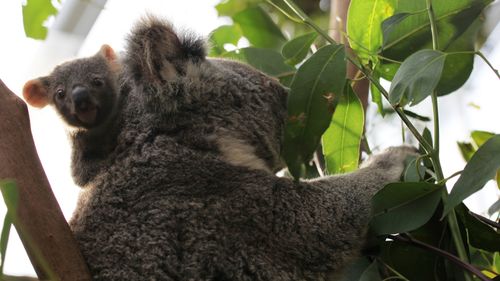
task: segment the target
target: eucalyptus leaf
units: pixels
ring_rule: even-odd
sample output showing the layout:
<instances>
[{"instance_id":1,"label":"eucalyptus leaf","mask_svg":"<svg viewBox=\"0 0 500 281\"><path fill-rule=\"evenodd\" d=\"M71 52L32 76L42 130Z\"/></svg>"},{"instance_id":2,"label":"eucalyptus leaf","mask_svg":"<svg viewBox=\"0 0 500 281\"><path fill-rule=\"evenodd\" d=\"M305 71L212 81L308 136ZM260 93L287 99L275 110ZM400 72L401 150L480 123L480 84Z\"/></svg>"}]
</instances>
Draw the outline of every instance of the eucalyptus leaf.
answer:
<instances>
[{"instance_id":1,"label":"eucalyptus leaf","mask_svg":"<svg viewBox=\"0 0 500 281\"><path fill-rule=\"evenodd\" d=\"M465 161L469 161L471 159L474 154L476 150L472 144L467 142L457 142L460 152Z\"/></svg>"},{"instance_id":2,"label":"eucalyptus leaf","mask_svg":"<svg viewBox=\"0 0 500 281\"><path fill-rule=\"evenodd\" d=\"M383 56L396 60L402 61L411 54L421 49L431 48L432 44L429 19L426 10L426 0L416 0L414 1L399 1L395 14L404 13L409 14L392 26L390 32L385 32L383 51ZM438 40L440 48L444 51L449 46L466 31L469 26L480 16L481 12L492 0L435 0L431 2L437 23L438 35Z\"/></svg>"},{"instance_id":3,"label":"eucalyptus leaf","mask_svg":"<svg viewBox=\"0 0 500 281\"><path fill-rule=\"evenodd\" d=\"M392 15L397 4L397 0L351 0L349 7L347 21L347 30L349 41L351 47L361 59L364 65L371 61L375 63L378 63L377 53L382 45L382 38L381 25L382 21Z\"/></svg>"},{"instance_id":4,"label":"eucalyptus leaf","mask_svg":"<svg viewBox=\"0 0 500 281\"><path fill-rule=\"evenodd\" d=\"M471 133L471 137L476 145L476 147L480 147L481 146L488 140L494 136L496 134L489 132L476 130Z\"/></svg>"},{"instance_id":5,"label":"eucalyptus leaf","mask_svg":"<svg viewBox=\"0 0 500 281\"><path fill-rule=\"evenodd\" d=\"M8 209L13 215L17 212L17 208L19 200L19 196L16 185L13 181L0 180L0 190L2 194L3 198Z\"/></svg>"},{"instance_id":6,"label":"eucalyptus leaf","mask_svg":"<svg viewBox=\"0 0 500 281\"><path fill-rule=\"evenodd\" d=\"M276 77L280 77L284 75L293 75L295 68L286 64L283 57L279 52L269 49L256 48L252 47L247 47L249 48L244 48L234 51L223 54L224 57L243 61L249 64L267 74Z\"/></svg>"},{"instance_id":7,"label":"eucalyptus leaf","mask_svg":"<svg viewBox=\"0 0 500 281\"><path fill-rule=\"evenodd\" d=\"M410 105L416 105L430 95L435 89L441 76L446 56L446 54L438 51L430 50L421 50L412 55L405 60L397 72L391 84L389 95L389 100L392 105L397 106L402 106L410 103Z\"/></svg>"},{"instance_id":8,"label":"eucalyptus leaf","mask_svg":"<svg viewBox=\"0 0 500 281\"><path fill-rule=\"evenodd\" d=\"M320 49L315 53L300 66L291 84L288 99L288 117L285 131L284 150L283 155L291 174L296 178L300 177L302 165L310 160L320 141L322 135L329 126L335 104L335 100L338 95L342 94L346 77L346 62L344 45L326 45Z\"/></svg>"},{"instance_id":9,"label":"eucalyptus leaf","mask_svg":"<svg viewBox=\"0 0 500 281\"><path fill-rule=\"evenodd\" d=\"M462 203L457 206L457 212L458 216L467 230L467 234L469 243L476 248L486 250L492 252L500 251L500 233L497 233L494 229L487 225L482 222L470 214L469 209Z\"/></svg>"},{"instance_id":10,"label":"eucalyptus leaf","mask_svg":"<svg viewBox=\"0 0 500 281\"><path fill-rule=\"evenodd\" d=\"M443 216L447 215L452 209L465 199L482 188L486 183L493 178L500 167L500 135L495 135L488 140L477 150L465 167L461 175L453 187L449 195L444 209Z\"/></svg>"},{"instance_id":11,"label":"eucalyptus leaf","mask_svg":"<svg viewBox=\"0 0 500 281\"><path fill-rule=\"evenodd\" d=\"M498 200L488 208L488 215L490 215L490 216L499 211L500 211L500 199Z\"/></svg>"},{"instance_id":12,"label":"eucalyptus leaf","mask_svg":"<svg viewBox=\"0 0 500 281\"><path fill-rule=\"evenodd\" d=\"M360 155L360 144L362 135L364 128L364 112L362 104L350 85L347 84L343 95L341 95L332 118L330 125L323 135L322 139L323 153L325 158L326 170L331 174L344 173L356 170L358 166Z\"/></svg>"},{"instance_id":13,"label":"eucalyptus leaf","mask_svg":"<svg viewBox=\"0 0 500 281\"><path fill-rule=\"evenodd\" d=\"M26 36L35 39L45 39L47 35L47 27L44 25L48 18L57 14L58 10L53 6L51 0L27 0L22 8L23 20L24 29Z\"/></svg>"},{"instance_id":14,"label":"eucalyptus leaf","mask_svg":"<svg viewBox=\"0 0 500 281\"><path fill-rule=\"evenodd\" d=\"M422 182L417 183L392 183L387 185L373 197L373 206L374 214L370 224L373 230L378 234L387 234L405 232L416 229L426 223L432 216L440 201L443 186Z\"/></svg>"},{"instance_id":15,"label":"eucalyptus leaf","mask_svg":"<svg viewBox=\"0 0 500 281\"><path fill-rule=\"evenodd\" d=\"M250 7L252 7L258 4L263 2L263 0L247 0L243 1L239 0L225 0L216 5L215 8L218 13L219 16L227 16L231 17L240 12Z\"/></svg>"},{"instance_id":16,"label":"eucalyptus leaf","mask_svg":"<svg viewBox=\"0 0 500 281\"><path fill-rule=\"evenodd\" d=\"M426 168L421 160L418 164L417 166L417 157L412 157L409 162L406 166L404 172L404 182L419 182L423 180L425 176L425 172Z\"/></svg>"},{"instance_id":17,"label":"eucalyptus leaf","mask_svg":"<svg viewBox=\"0 0 500 281\"><path fill-rule=\"evenodd\" d=\"M224 25L217 28L210 33L209 40L211 44L210 55L213 56L220 55L226 52L224 45L227 44L231 44L237 46L238 42L242 36L242 33L238 25Z\"/></svg>"},{"instance_id":18,"label":"eucalyptus leaf","mask_svg":"<svg viewBox=\"0 0 500 281\"><path fill-rule=\"evenodd\" d=\"M402 21L412 14L404 12L405 13L398 13L391 16L385 19L382 23L382 34L384 39L383 41L383 45L387 45L387 41L393 28Z\"/></svg>"},{"instance_id":19,"label":"eucalyptus leaf","mask_svg":"<svg viewBox=\"0 0 500 281\"><path fill-rule=\"evenodd\" d=\"M263 9L258 6L252 6L234 15L233 18L234 22L239 25L243 34L254 47L263 48L267 48L277 50L281 50L282 47L286 40L286 39L280 29Z\"/></svg>"},{"instance_id":20,"label":"eucalyptus leaf","mask_svg":"<svg viewBox=\"0 0 500 281\"><path fill-rule=\"evenodd\" d=\"M291 40L284 45L282 50L282 54L285 59L287 64L294 65L299 63L304 60L308 53L311 45L317 37L317 33L313 32L312 33L308 33L297 37Z\"/></svg>"},{"instance_id":21,"label":"eucalyptus leaf","mask_svg":"<svg viewBox=\"0 0 500 281\"><path fill-rule=\"evenodd\" d=\"M366 268L363 273L359 279L359 281L381 281L382 279L380 276L378 268L378 264L377 261L373 261L371 265Z\"/></svg>"}]
</instances>

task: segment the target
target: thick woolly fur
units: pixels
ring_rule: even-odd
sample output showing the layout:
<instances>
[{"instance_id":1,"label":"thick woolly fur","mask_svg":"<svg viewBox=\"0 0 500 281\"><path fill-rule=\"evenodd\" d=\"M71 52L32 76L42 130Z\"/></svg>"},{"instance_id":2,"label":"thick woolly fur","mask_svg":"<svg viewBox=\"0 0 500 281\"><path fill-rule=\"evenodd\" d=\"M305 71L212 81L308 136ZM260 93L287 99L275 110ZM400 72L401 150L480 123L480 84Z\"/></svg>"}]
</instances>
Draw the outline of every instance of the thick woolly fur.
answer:
<instances>
[{"instance_id":1,"label":"thick woolly fur","mask_svg":"<svg viewBox=\"0 0 500 281\"><path fill-rule=\"evenodd\" d=\"M70 224L95 280L323 280L333 272L338 272L361 248L370 211L370 197L386 183L398 180L405 157L412 149L396 148L385 152L365 167L351 174L300 182L275 176L273 172L282 167L280 151L286 114L286 92L278 82L237 61L206 59L202 41L194 38L181 38L163 21L150 17L140 23L130 34L120 76L116 115L100 127L80 131L74 138L74 172L76 181L85 186Z\"/></svg>"}]
</instances>

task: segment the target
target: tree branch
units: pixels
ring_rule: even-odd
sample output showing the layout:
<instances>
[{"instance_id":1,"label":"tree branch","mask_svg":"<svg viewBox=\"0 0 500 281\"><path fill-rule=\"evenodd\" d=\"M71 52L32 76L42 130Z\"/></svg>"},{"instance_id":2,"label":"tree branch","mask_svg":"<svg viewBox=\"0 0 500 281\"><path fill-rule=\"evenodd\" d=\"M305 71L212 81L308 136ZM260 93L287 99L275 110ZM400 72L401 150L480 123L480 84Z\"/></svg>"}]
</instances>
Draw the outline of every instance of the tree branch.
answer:
<instances>
[{"instance_id":1,"label":"tree branch","mask_svg":"<svg viewBox=\"0 0 500 281\"><path fill-rule=\"evenodd\" d=\"M10 179L16 182L19 198L17 210L9 210L13 216L14 224L37 274L40 279L47 279L65 281L75 281L92 280L82 255L57 202L54 196L37 154L30 128L30 123L26 104L6 87L0 79L0 179Z\"/></svg>"}]
</instances>

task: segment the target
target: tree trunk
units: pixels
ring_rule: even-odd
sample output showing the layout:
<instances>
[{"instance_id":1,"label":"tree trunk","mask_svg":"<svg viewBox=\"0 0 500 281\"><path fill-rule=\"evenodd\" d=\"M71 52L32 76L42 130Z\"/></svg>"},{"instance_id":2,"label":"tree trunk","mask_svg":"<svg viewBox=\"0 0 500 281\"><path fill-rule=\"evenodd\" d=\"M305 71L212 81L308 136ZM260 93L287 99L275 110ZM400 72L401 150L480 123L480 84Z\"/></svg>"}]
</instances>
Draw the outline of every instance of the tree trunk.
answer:
<instances>
[{"instance_id":1,"label":"tree trunk","mask_svg":"<svg viewBox=\"0 0 500 281\"><path fill-rule=\"evenodd\" d=\"M0 179L12 179L16 184L19 196L18 210L9 210L16 228L37 274L41 280L54 280L67 281L92 280L82 255L57 202L54 196L37 154L31 133L29 117L26 104L6 87L0 79Z\"/></svg>"}]
</instances>

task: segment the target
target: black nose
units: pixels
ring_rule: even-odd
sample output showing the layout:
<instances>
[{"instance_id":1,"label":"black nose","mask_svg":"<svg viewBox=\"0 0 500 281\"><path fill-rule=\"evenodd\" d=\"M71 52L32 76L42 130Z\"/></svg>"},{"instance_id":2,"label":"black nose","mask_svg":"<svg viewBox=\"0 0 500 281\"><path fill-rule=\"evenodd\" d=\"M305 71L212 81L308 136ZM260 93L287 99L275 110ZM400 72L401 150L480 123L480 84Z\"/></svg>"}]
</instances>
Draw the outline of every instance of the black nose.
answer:
<instances>
[{"instance_id":1,"label":"black nose","mask_svg":"<svg viewBox=\"0 0 500 281\"><path fill-rule=\"evenodd\" d=\"M79 86L78 86L73 89L72 94L73 101L76 109L80 111L84 111L87 110L91 103L90 96L87 88Z\"/></svg>"}]
</instances>

